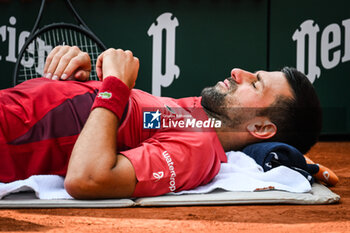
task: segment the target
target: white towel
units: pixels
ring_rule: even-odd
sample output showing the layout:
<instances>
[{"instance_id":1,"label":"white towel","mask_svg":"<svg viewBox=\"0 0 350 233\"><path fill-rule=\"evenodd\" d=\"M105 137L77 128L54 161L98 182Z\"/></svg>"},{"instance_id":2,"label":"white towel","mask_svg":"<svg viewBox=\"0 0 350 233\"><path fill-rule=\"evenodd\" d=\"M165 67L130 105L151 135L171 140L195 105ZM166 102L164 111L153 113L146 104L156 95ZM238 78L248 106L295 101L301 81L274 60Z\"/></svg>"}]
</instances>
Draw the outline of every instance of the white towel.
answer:
<instances>
[{"instance_id":1,"label":"white towel","mask_svg":"<svg viewBox=\"0 0 350 233\"><path fill-rule=\"evenodd\" d=\"M34 175L24 180L20 180L9 183L0 183L0 200L7 195L14 193L25 191L34 191L37 198L42 199L73 199L66 191L64 187L64 178L60 176L56 175Z\"/></svg>"},{"instance_id":2,"label":"white towel","mask_svg":"<svg viewBox=\"0 0 350 233\"><path fill-rule=\"evenodd\" d=\"M311 188L310 184L306 178L297 172L284 166L280 166L263 173L263 169L250 157L241 152L228 152L226 154L228 158L228 162L221 165L221 168L218 174L211 182L206 185L200 186L192 190L184 191L176 193L174 194L207 193L219 188L229 191L255 191L261 189L274 189L300 193L305 192L309 192ZM25 180L20 180L9 183L0 183L0 199L9 194L24 191L34 191L37 198L42 199L73 199L66 191L63 184L64 180L62 177L54 175L35 175L37 176L32 176Z\"/></svg>"},{"instance_id":3,"label":"white towel","mask_svg":"<svg viewBox=\"0 0 350 233\"><path fill-rule=\"evenodd\" d=\"M294 170L284 166L280 166L272 169L266 172L264 172L262 167L255 162L256 161L242 152L231 151L226 153L228 159L228 163L222 163L219 172L213 180L209 183L191 190L183 191L175 193L173 194L192 194L207 193L217 189L223 189L227 191L242 191L275 190L280 190L299 193L310 192L311 190L311 186L308 180L302 175Z\"/></svg>"}]
</instances>

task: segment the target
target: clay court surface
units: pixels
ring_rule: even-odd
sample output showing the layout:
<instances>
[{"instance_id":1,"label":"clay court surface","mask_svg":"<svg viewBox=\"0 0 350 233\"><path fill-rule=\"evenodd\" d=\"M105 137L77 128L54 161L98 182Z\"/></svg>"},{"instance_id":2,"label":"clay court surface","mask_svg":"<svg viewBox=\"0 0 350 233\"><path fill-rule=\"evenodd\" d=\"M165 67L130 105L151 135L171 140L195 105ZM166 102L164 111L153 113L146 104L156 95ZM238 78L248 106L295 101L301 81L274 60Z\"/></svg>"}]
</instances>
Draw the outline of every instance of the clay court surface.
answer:
<instances>
[{"instance_id":1,"label":"clay court surface","mask_svg":"<svg viewBox=\"0 0 350 233\"><path fill-rule=\"evenodd\" d=\"M140 232L144 233L151 232L278 232L295 232L299 233L306 232L350 232L350 142L319 142L308 154L311 159L332 169L339 176L340 181L336 187L330 187L333 191L341 196L340 204L326 205L251 205L229 206L209 206L146 208L85 209L0 209L0 232L101 232Z\"/></svg>"}]
</instances>

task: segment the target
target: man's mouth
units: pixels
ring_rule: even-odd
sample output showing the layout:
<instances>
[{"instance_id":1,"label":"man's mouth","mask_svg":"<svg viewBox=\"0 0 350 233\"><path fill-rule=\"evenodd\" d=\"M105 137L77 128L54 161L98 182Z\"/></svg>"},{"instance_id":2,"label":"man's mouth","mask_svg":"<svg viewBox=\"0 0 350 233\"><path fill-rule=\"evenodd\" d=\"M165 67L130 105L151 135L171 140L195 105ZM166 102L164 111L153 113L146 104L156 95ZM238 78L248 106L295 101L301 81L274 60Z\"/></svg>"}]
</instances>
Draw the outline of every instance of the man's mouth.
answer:
<instances>
[{"instance_id":1,"label":"man's mouth","mask_svg":"<svg viewBox=\"0 0 350 233\"><path fill-rule=\"evenodd\" d=\"M230 81L227 79L225 79L223 83L225 84L228 89L230 89L231 85Z\"/></svg>"},{"instance_id":2,"label":"man's mouth","mask_svg":"<svg viewBox=\"0 0 350 233\"><path fill-rule=\"evenodd\" d=\"M228 90L232 90L233 89L235 85L235 81L231 78L229 78L225 79L223 82L222 80L222 85L228 89Z\"/></svg>"}]
</instances>

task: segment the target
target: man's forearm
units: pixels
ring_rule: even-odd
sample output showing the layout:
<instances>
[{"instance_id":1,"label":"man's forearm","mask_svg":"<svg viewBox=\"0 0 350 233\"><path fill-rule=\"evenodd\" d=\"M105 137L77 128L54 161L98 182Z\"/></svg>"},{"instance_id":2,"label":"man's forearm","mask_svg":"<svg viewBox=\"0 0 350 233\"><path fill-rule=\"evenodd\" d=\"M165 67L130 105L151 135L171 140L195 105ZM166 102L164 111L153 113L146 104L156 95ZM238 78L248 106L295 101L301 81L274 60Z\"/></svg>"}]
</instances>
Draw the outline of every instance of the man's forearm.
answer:
<instances>
[{"instance_id":1,"label":"man's forearm","mask_svg":"<svg viewBox=\"0 0 350 233\"><path fill-rule=\"evenodd\" d=\"M130 161L124 156L117 153L117 135L119 122L129 98L130 90L133 86L137 77L139 65L138 59L134 57L131 51L109 49L101 54L96 63L96 70L98 71L99 77L103 80L103 84L95 100L92 111L73 149L69 164L65 182L65 186L69 194L76 198L101 198L128 197L132 195L136 185L136 177L134 168Z\"/></svg>"},{"instance_id":2,"label":"man's forearm","mask_svg":"<svg viewBox=\"0 0 350 233\"><path fill-rule=\"evenodd\" d=\"M69 194L76 198L81 199L114 198L130 197L133 193L137 182L134 168L129 160L125 156L116 153L117 149L117 132L119 121L115 114L104 108L97 108L92 111L86 124L74 147L69 164L67 174L65 181L65 187Z\"/></svg>"},{"instance_id":3,"label":"man's forearm","mask_svg":"<svg viewBox=\"0 0 350 233\"><path fill-rule=\"evenodd\" d=\"M106 179L106 175L116 164L116 152L117 130L119 123L119 119L110 111L103 108L96 108L91 113L75 145L71 156L67 173L67 177L72 178L86 178L102 182Z\"/></svg>"}]
</instances>

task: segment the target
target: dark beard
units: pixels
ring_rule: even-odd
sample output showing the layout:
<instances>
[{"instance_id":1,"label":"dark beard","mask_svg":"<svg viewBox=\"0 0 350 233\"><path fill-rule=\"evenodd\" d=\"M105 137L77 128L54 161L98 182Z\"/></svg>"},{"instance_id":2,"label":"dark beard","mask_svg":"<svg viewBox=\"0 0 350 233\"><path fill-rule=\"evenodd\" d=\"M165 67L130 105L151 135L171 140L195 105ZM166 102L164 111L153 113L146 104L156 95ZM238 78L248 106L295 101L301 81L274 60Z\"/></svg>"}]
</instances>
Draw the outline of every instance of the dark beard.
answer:
<instances>
[{"instance_id":1,"label":"dark beard","mask_svg":"<svg viewBox=\"0 0 350 233\"><path fill-rule=\"evenodd\" d=\"M237 89L237 83L231 78L226 79L228 80L230 84L229 91L225 93L220 93L222 92L218 91L216 86L208 87L204 88L201 93L202 98L201 103L204 108L212 117L216 117L222 115L226 116L228 111L227 107L225 103L225 99L228 94L234 94L234 93Z\"/></svg>"},{"instance_id":2,"label":"dark beard","mask_svg":"<svg viewBox=\"0 0 350 233\"><path fill-rule=\"evenodd\" d=\"M219 118L219 116L223 114L223 107L225 98L227 94L225 93L221 93L216 90L215 87L207 87L202 90L201 94L202 98L201 100L201 104L207 113L209 115L212 117Z\"/></svg>"},{"instance_id":3,"label":"dark beard","mask_svg":"<svg viewBox=\"0 0 350 233\"><path fill-rule=\"evenodd\" d=\"M201 100L201 104L208 116L208 117L212 117L221 120L224 125L230 128L235 128L242 123L243 117L242 112L240 108L228 108L225 101L226 97L229 93L232 94L237 90L237 84L233 80L229 80L231 83L230 91L226 93L222 93L217 90L216 86L204 88L201 93L202 98Z\"/></svg>"}]
</instances>

